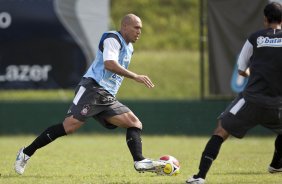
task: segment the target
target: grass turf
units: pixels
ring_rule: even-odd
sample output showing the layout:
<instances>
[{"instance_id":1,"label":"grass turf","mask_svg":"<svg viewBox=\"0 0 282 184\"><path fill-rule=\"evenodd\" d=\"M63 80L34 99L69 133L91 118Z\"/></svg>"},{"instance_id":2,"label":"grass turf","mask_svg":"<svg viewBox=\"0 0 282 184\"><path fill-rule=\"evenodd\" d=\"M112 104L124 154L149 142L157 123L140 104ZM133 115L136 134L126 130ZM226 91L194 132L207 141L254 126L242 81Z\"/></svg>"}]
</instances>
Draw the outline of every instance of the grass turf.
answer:
<instances>
[{"instance_id":1,"label":"grass turf","mask_svg":"<svg viewBox=\"0 0 282 184\"><path fill-rule=\"evenodd\" d=\"M20 147L29 143L33 140L35 136L0 136L1 155L0 160L0 184L47 184L61 183L76 184L78 183L91 184L172 184L185 183L185 179L197 171L199 160L204 147L209 138L205 137L173 136L155 136L143 135L143 151L145 156L152 158L157 158L165 154L170 154L178 158L181 163L181 173L177 176L157 176L151 173L138 173L134 170L132 160L125 142L125 136L118 134L96 135L92 134L86 135L81 135L77 134L61 138L47 146L37 151L29 162L24 175L20 176L13 171L13 166L16 153ZM260 184L267 183L276 184L281 183L281 174L269 174L266 169L272 157L274 137L248 137L242 140L232 138L223 144L222 148L217 160L214 163L207 178L207 184L233 184L237 183L252 184Z\"/></svg>"}]
</instances>

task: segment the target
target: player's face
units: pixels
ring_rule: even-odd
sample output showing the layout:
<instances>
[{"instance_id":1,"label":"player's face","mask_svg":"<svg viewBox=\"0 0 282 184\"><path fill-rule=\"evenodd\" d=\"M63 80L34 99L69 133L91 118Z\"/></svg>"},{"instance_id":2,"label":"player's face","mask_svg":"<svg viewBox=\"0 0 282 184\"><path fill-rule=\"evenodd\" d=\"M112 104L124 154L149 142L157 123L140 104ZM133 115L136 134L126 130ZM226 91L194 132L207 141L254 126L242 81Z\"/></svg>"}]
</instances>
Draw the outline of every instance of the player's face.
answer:
<instances>
[{"instance_id":1,"label":"player's face","mask_svg":"<svg viewBox=\"0 0 282 184\"><path fill-rule=\"evenodd\" d=\"M142 23L140 19L138 18L137 18L133 21L132 22L132 23L127 26L127 31L128 35L127 33L128 37L127 35L128 40L127 41L134 43L139 39L141 32L142 27Z\"/></svg>"}]
</instances>

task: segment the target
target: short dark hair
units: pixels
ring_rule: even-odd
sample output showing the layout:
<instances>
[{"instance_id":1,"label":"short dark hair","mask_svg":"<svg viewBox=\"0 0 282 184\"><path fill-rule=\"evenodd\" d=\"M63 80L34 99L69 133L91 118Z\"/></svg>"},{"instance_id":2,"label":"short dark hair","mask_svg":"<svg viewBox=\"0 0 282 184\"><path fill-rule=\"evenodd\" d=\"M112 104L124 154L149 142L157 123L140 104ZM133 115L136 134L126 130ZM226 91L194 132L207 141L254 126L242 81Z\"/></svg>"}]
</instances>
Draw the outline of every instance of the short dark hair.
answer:
<instances>
[{"instance_id":1,"label":"short dark hair","mask_svg":"<svg viewBox=\"0 0 282 184\"><path fill-rule=\"evenodd\" d=\"M264 14L267 19L269 23L280 23L282 19L282 5L280 3L274 2L270 2L272 3L267 4L264 9Z\"/></svg>"}]
</instances>

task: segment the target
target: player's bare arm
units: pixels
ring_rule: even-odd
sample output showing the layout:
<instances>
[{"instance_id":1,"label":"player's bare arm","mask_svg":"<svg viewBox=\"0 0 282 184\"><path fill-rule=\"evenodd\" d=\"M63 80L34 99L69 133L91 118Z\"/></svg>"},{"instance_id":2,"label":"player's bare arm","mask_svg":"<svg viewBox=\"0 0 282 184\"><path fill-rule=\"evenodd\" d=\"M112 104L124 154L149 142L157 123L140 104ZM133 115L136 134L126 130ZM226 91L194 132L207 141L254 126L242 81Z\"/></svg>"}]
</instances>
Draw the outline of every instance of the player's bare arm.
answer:
<instances>
[{"instance_id":1,"label":"player's bare arm","mask_svg":"<svg viewBox=\"0 0 282 184\"><path fill-rule=\"evenodd\" d=\"M239 70L238 69L238 74L244 77L249 77L250 73L250 71L248 67L245 71Z\"/></svg>"},{"instance_id":2,"label":"player's bare arm","mask_svg":"<svg viewBox=\"0 0 282 184\"><path fill-rule=\"evenodd\" d=\"M104 62L105 68L106 69L113 72L117 74L134 80L141 83L145 84L145 86L149 88L153 88L154 86L154 85L148 76L144 75L139 75L131 71L124 68L116 61L110 60L108 60Z\"/></svg>"}]
</instances>

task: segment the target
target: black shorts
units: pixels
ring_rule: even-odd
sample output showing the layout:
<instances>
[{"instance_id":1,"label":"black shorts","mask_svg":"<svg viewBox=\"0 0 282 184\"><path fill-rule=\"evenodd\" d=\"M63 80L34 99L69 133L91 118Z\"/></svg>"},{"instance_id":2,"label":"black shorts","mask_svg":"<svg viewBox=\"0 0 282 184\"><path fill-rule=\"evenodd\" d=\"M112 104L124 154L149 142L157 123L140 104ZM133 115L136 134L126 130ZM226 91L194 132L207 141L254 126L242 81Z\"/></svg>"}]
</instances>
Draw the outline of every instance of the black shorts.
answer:
<instances>
[{"instance_id":1,"label":"black shorts","mask_svg":"<svg viewBox=\"0 0 282 184\"><path fill-rule=\"evenodd\" d=\"M117 101L115 97L97 83L94 79L90 78L82 78L75 91L75 96L73 102L68 111L66 117L72 116L80 121L84 122L90 117L94 118L105 127L111 129L116 128L116 126L111 124L104 119L113 116L122 114L130 111L130 109L118 101Z\"/></svg>"},{"instance_id":2,"label":"black shorts","mask_svg":"<svg viewBox=\"0 0 282 184\"><path fill-rule=\"evenodd\" d=\"M222 126L227 132L235 137L239 138L243 138L247 132L249 130L257 125L261 125L279 134L282 134L282 108L277 108L272 109L263 107L253 103L246 101L243 97L240 93L218 118L222 121Z\"/></svg>"}]
</instances>

